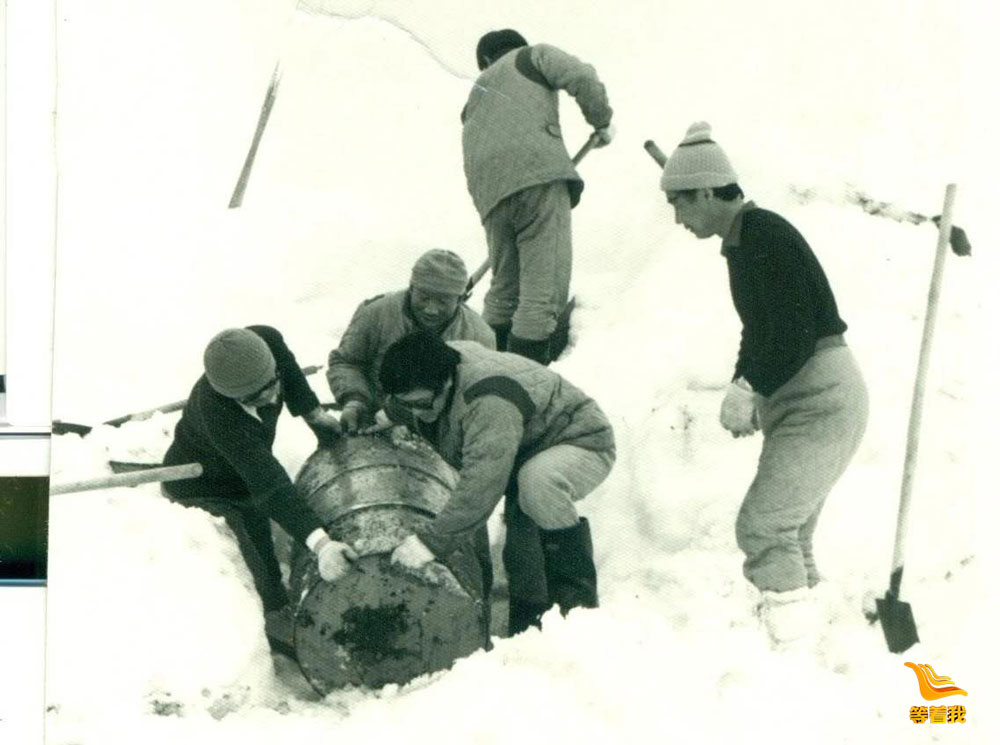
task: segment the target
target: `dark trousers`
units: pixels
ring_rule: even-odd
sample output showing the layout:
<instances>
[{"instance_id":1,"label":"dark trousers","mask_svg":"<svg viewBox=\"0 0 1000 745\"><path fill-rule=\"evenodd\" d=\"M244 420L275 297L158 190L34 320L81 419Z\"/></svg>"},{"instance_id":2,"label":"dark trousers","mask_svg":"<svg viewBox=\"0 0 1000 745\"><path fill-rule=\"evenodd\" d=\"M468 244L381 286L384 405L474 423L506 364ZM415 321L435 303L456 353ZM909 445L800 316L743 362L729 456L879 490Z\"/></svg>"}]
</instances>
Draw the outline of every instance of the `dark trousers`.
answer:
<instances>
[{"instance_id":1,"label":"dark trousers","mask_svg":"<svg viewBox=\"0 0 1000 745\"><path fill-rule=\"evenodd\" d=\"M224 519L236 537L242 555L251 574L257 591L262 601L265 613L288 605L289 597L282 580L280 569L275 553L269 517L261 511L247 498L206 497L189 499L177 499L164 490L164 494L173 501L187 507L197 507Z\"/></svg>"}]
</instances>

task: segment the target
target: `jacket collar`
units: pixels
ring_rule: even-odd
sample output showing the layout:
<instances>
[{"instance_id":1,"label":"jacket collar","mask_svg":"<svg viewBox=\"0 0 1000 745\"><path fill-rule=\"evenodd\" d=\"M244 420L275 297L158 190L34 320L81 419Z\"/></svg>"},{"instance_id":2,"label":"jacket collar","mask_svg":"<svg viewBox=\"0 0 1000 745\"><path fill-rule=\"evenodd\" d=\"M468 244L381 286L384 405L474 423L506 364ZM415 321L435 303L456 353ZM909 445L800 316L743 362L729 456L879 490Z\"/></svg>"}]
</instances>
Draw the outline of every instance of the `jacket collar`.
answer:
<instances>
[{"instance_id":1,"label":"jacket collar","mask_svg":"<svg viewBox=\"0 0 1000 745\"><path fill-rule=\"evenodd\" d=\"M751 200L747 200L736 214L730 227L722 242L721 255L728 256L732 250L739 247L742 232L744 215L749 210L756 209L756 204Z\"/></svg>"}]
</instances>

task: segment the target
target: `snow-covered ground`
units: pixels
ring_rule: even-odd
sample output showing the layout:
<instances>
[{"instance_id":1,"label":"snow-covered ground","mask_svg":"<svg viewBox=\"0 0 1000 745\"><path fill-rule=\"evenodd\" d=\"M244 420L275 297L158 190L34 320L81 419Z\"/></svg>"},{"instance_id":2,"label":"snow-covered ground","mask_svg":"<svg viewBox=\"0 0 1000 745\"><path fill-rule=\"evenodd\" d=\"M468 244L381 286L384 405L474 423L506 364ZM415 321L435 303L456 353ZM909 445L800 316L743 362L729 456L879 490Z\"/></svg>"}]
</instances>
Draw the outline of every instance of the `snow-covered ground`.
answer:
<instances>
[{"instance_id":1,"label":"snow-covered ground","mask_svg":"<svg viewBox=\"0 0 1000 745\"><path fill-rule=\"evenodd\" d=\"M225 326L265 322L280 327L302 364L323 364L360 299L405 285L414 258L431 246L454 249L474 268L485 258L485 242L462 177L459 114L475 72L473 49L481 32L508 25L592 61L606 83L616 112L617 140L583 161L586 193L574 216L576 310L571 351L553 367L597 398L616 426L620 458L609 480L582 505L594 528L603 607L544 619L546 625L401 688L340 691L319 700L289 664L268 654L257 600L232 538L210 516L163 501L155 486L52 498L47 663L50 745L274 743L327 739L346 742L668 742L988 742L994 684L990 659L992 507L986 498L990 445L980 435L991 351L985 344L997 230L988 218L990 125L979 115L989 71L970 52L986 38L984 4L944 2L740 3L490 3L312 2L335 16L299 10L289 0L175 0L143 4L118 0L63 0L59 6L59 222L54 417L91 423L187 397L208 338ZM833 285L873 399L870 426L856 459L829 499L816 539L830 626L818 654L801 660L770 653L753 612L756 598L741 574L732 523L759 453L760 439L733 440L716 422L740 334L716 240L699 242L675 225L642 142L652 136L667 153L696 119L708 119L752 199L787 216L811 242ZM919 467L910 518L904 596L914 607L923 643L893 656L861 613L862 596L887 587L911 393L935 244L935 231L871 216L835 197L802 201L788 187L838 195L846 182L925 215L937 213L947 182L959 183L956 218L978 250L970 260L949 255L927 389ZM106 474L108 459L156 458L169 441L176 414L53 440L53 482ZM907 715L922 700L904 660L930 664L970 693L939 703L967 706L966 724L913 724ZM272 70L280 58L282 82L242 208L226 209ZM288 418L279 426L278 454L294 475L315 441L301 422ZM564 101L563 122L571 150L588 135L572 101ZM322 374L311 379L322 400L330 400Z\"/></svg>"}]
</instances>

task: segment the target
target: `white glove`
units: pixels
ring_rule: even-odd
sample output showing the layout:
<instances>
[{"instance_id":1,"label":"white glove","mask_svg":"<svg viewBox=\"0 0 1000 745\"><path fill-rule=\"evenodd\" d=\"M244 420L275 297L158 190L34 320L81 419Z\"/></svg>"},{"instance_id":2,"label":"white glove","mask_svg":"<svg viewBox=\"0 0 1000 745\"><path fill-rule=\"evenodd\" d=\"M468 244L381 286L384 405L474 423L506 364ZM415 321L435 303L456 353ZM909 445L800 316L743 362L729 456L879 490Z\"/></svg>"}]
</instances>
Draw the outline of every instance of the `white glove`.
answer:
<instances>
[{"instance_id":1,"label":"white glove","mask_svg":"<svg viewBox=\"0 0 1000 745\"><path fill-rule=\"evenodd\" d=\"M723 427L732 433L734 437L739 437L751 435L759 429L757 410L757 396L745 379L741 378L729 385L720 410L720 421Z\"/></svg>"},{"instance_id":2,"label":"white glove","mask_svg":"<svg viewBox=\"0 0 1000 745\"><path fill-rule=\"evenodd\" d=\"M433 554L415 534L411 534L396 547L391 556L391 562L412 570L419 570L435 558Z\"/></svg>"},{"instance_id":3,"label":"white glove","mask_svg":"<svg viewBox=\"0 0 1000 745\"><path fill-rule=\"evenodd\" d=\"M332 436L339 436L341 433L340 421L334 415L321 406L317 406L316 408L304 415L304 419L313 427L329 432Z\"/></svg>"},{"instance_id":4,"label":"white glove","mask_svg":"<svg viewBox=\"0 0 1000 745\"><path fill-rule=\"evenodd\" d=\"M358 558L356 551L348 545L334 540L324 534L314 546L313 550L317 558L320 575L326 582L335 582L346 574L350 566L350 562Z\"/></svg>"},{"instance_id":5,"label":"white glove","mask_svg":"<svg viewBox=\"0 0 1000 745\"><path fill-rule=\"evenodd\" d=\"M391 429L396 426L389 418L384 409L379 409L374 416L374 424L360 430L360 434L366 435L370 434L374 434Z\"/></svg>"},{"instance_id":6,"label":"white glove","mask_svg":"<svg viewBox=\"0 0 1000 745\"><path fill-rule=\"evenodd\" d=\"M595 130L598 137L598 141L594 146L598 148L602 147L608 144L613 140L616 133L614 125L609 123L608 126Z\"/></svg>"},{"instance_id":7,"label":"white glove","mask_svg":"<svg viewBox=\"0 0 1000 745\"><path fill-rule=\"evenodd\" d=\"M357 434L362 425L367 423L365 420L369 419L368 414L368 406L362 401L356 399L352 399L345 404L342 410L340 418L340 426L349 434Z\"/></svg>"}]
</instances>

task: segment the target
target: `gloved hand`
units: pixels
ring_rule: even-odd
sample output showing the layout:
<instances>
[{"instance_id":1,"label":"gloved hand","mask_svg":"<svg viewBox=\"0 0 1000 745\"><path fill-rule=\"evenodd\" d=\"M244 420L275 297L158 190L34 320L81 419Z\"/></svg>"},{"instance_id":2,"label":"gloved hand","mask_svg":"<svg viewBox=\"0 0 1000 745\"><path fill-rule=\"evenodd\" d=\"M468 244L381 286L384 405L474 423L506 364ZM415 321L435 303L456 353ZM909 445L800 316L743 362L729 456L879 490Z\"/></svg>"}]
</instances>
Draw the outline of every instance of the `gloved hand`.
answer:
<instances>
[{"instance_id":1,"label":"gloved hand","mask_svg":"<svg viewBox=\"0 0 1000 745\"><path fill-rule=\"evenodd\" d=\"M603 147L610 143L614 138L616 131L614 125L609 123L608 126L594 130L598 137L598 142L593 146L597 148Z\"/></svg>"},{"instance_id":2,"label":"gloved hand","mask_svg":"<svg viewBox=\"0 0 1000 745\"><path fill-rule=\"evenodd\" d=\"M345 404L340 415L340 426L346 433L351 435L356 434L363 428L371 424L371 416L367 405L363 401L352 399Z\"/></svg>"},{"instance_id":3,"label":"gloved hand","mask_svg":"<svg viewBox=\"0 0 1000 745\"><path fill-rule=\"evenodd\" d=\"M729 385L720 410L720 421L723 427L732 433L734 437L739 437L751 435L759 429L757 410L757 396L746 379L740 378Z\"/></svg>"},{"instance_id":4,"label":"gloved hand","mask_svg":"<svg viewBox=\"0 0 1000 745\"><path fill-rule=\"evenodd\" d=\"M320 575L326 582L335 582L346 574L350 566L350 562L358 558L356 551L349 545L334 540L324 534L316 544L313 550L317 558Z\"/></svg>"},{"instance_id":5,"label":"gloved hand","mask_svg":"<svg viewBox=\"0 0 1000 745\"><path fill-rule=\"evenodd\" d=\"M386 414L384 409L380 409L374 416L374 424L366 427L360 430L360 434L366 435L375 434L389 430L396 426L403 426L405 429L405 425L396 425Z\"/></svg>"},{"instance_id":6,"label":"gloved hand","mask_svg":"<svg viewBox=\"0 0 1000 745\"><path fill-rule=\"evenodd\" d=\"M305 415L304 418L317 437L318 442L322 446L331 444L341 436L341 425L337 418L332 414L321 406L318 406Z\"/></svg>"},{"instance_id":7,"label":"gloved hand","mask_svg":"<svg viewBox=\"0 0 1000 745\"><path fill-rule=\"evenodd\" d=\"M411 534L395 548L391 556L391 563L398 564L412 570L419 570L435 558L433 554L415 534Z\"/></svg>"}]
</instances>

